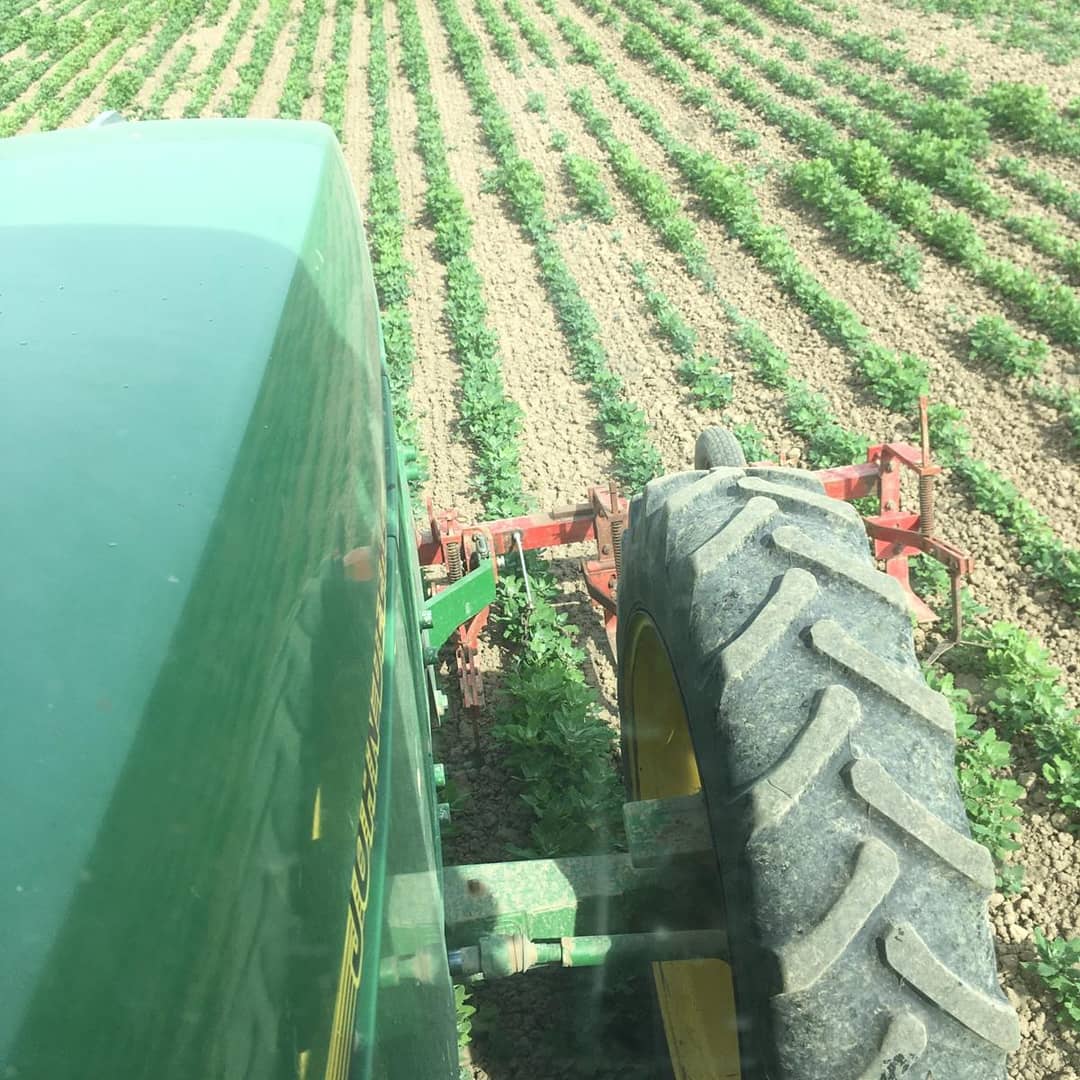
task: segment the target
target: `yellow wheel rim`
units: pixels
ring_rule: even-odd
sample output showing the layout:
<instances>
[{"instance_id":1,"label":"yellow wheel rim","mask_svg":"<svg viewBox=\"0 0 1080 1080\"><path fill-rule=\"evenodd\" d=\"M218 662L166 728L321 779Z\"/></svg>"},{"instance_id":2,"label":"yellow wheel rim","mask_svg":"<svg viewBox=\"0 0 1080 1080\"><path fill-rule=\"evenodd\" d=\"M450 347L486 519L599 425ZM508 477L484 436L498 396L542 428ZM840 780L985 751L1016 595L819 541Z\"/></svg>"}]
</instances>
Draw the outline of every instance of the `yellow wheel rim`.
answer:
<instances>
[{"instance_id":1,"label":"yellow wheel rim","mask_svg":"<svg viewBox=\"0 0 1080 1080\"><path fill-rule=\"evenodd\" d=\"M693 794L702 788L682 697L666 649L651 619L638 613L631 623L625 656L626 676L624 693L627 768L634 799L653 799ZM736 1014L731 969L719 959L653 963L652 969L675 1080L740 1080Z\"/></svg>"}]
</instances>

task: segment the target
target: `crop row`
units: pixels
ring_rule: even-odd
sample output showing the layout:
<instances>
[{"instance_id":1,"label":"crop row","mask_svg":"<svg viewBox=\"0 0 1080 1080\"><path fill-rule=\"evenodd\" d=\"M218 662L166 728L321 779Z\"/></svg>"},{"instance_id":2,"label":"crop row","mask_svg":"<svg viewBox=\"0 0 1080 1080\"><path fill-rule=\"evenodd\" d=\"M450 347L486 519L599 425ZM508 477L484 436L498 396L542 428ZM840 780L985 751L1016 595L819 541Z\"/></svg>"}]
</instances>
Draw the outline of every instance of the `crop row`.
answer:
<instances>
[{"instance_id":1,"label":"crop row","mask_svg":"<svg viewBox=\"0 0 1080 1080\"><path fill-rule=\"evenodd\" d=\"M259 4L259 0L242 0L234 13L219 44L212 54L209 63L198 79L195 89L182 112L185 118L199 117L211 99L221 80L222 75L230 63Z\"/></svg>"},{"instance_id":2,"label":"crop row","mask_svg":"<svg viewBox=\"0 0 1080 1080\"><path fill-rule=\"evenodd\" d=\"M803 266L785 233L764 223L753 190L742 172L725 164L709 153L700 153L671 134L658 113L640 99L604 58L601 50L572 20L561 18L557 21L568 42L575 48L575 55L595 68L616 99L635 117L645 132L653 139L683 176L706 210L749 250L786 293L796 300L825 337L845 347L853 356L873 395L887 408L912 415L919 396L927 390L927 364L911 354L896 353L871 341L869 332L847 305L828 294L818 280ZM550 0L539 0L542 8Z\"/></svg>"},{"instance_id":3,"label":"crop row","mask_svg":"<svg viewBox=\"0 0 1080 1080\"><path fill-rule=\"evenodd\" d=\"M146 81L157 69L165 55L179 39L205 11L207 0L178 0L168 8L168 17L149 48L135 64L112 75L109 79L104 97L104 103L109 109L123 110L129 107L141 90Z\"/></svg>"},{"instance_id":4,"label":"crop row","mask_svg":"<svg viewBox=\"0 0 1080 1080\"><path fill-rule=\"evenodd\" d=\"M633 0L632 7L641 24L629 26L623 37L623 46L629 54L645 60L660 76L680 87L681 96L704 102L713 97L705 87L694 87L685 68L667 55L650 30L655 30L671 49L717 79L724 88L750 106L804 152L817 152L829 163L825 170L832 186L831 206L845 199L848 206L858 207L843 185L844 180L890 211L892 217L925 237L948 257L985 269L992 261L983 259L981 246L971 221L959 212L933 210L929 192L912 180L896 179L880 151L866 141L841 139L830 126L778 102L735 67L724 68L683 28L674 26L644 0ZM881 252L881 224L853 212L847 219L836 215L825 223L844 237L847 246L868 256L874 253L865 239L875 237ZM1061 315L1061 309L1047 307L1048 296L1063 297L1075 306L1075 298L1065 285L1056 286L1052 292L1031 282L1020 269L999 260L994 262L994 271L1004 274L1014 271L1021 277L1013 285L1028 284L1027 305L1049 320ZM1056 406L1072 427L1068 398L1043 394L1043 399ZM593 8L604 0L594 0Z\"/></svg>"},{"instance_id":5,"label":"crop row","mask_svg":"<svg viewBox=\"0 0 1080 1080\"><path fill-rule=\"evenodd\" d=\"M312 81L312 71L319 30L325 9L325 0L305 0L297 34L294 52L278 104L278 116L287 119L301 119L304 104L313 92Z\"/></svg>"},{"instance_id":6,"label":"crop row","mask_svg":"<svg viewBox=\"0 0 1080 1080\"><path fill-rule=\"evenodd\" d=\"M575 379L584 384L597 408L603 443L613 454L617 477L627 490L637 491L660 470L660 458L648 440L646 419L641 409L627 401L622 380L611 370L600 339L598 322L571 273L554 238L555 224L547 217L544 182L537 168L520 154L508 116L493 92L484 69L482 48L453 7L437 2L454 58L472 102L486 144L498 166L492 186L502 194L512 216L533 246L533 254L545 289L556 314L571 357Z\"/></svg>"},{"instance_id":7,"label":"crop row","mask_svg":"<svg viewBox=\"0 0 1080 1080\"><path fill-rule=\"evenodd\" d=\"M733 395L733 375L718 371L719 359L698 350L696 333L683 317L676 307L649 277L643 264L633 262L631 269L634 281L661 336L680 360L677 371L682 382L690 388L694 404L700 409L720 409L731 403Z\"/></svg>"},{"instance_id":8,"label":"crop row","mask_svg":"<svg viewBox=\"0 0 1080 1080\"><path fill-rule=\"evenodd\" d=\"M415 358L414 336L408 306L410 268L406 261L403 247L405 220L402 210L390 124L388 98L390 85L382 0L370 0L368 9L371 25L367 84L371 115L370 182L365 230L379 305L386 363L391 389L395 432L399 445L410 448L419 455L419 436L411 408L410 396Z\"/></svg>"},{"instance_id":9,"label":"crop row","mask_svg":"<svg viewBox=\"0 0 1080 1080\"><path fill-rule=\"evenodd\" d=\"M1080 223L1080 190L1073 189L1044 170L1032 168L1024 158L1002 157L995 162L995 169L1017 186L1033 195L1046 205L1058 209L1073 221Z\"/></svg>"},{"instance_id":10,"label":"crop row","mask_svg":"<svg viewBox=\"0 0 1080 1080\"><path fill-rule=\"evenodd\" d=\"M276 43L290 14L290 0L269 0L269 8L265 22L255 35L249 57L237 70L239 82L223 107L222 115L232 117L245 117L258 90L262 83L265 72L274 54Z\"/></svg>"},{"instance_id":11,"label":"crop row","mask_svg":"<svg viewBox=\"0 0 1080 1080\"><path fill-rule=\"evenodd\" d=\"M902 73L909 81L942 97L960 98L970 94L970 78L963 69L955 67L946 71L934 65L913 62L904 49L891 46L877 35L837 29L832 23L818 15L797 0L748 0L754 7L771 17L812 33L829 41L853 57L873 64L890 74ZM735 0L718 0L722 3L731 3Z\"/></svg>"},{"instance_id":12,"label":"crop row","mask_svg":"<svg viewBox=\"0 0 1080 1080\"><path fill-rule=\"evenodd\" d=\"M872 201L881 202L893 218L968 270L978 281L1011 302L1054 341L1080 348L1080 298L1058 279L1042 280L1037 274L1010 261L989 257L971 219L961 211L933 210L930 197L934 188L967 205L987 210L990 216L1002 216L1008 203L991 190L965 151L963 139L945 138L931 131L904 132L878 113L824 95L821 83L790 70L779 60L768 60L727 35L723 45L787 93L807 101L831 123L817 123L800 111L780 105L736 67L723 68L708 49L700 45L688 28L670 24L650 0L619 4L637 17L649 13L648 27L668 45L722 83L727 90L757 108L789 138L840 167L847 181ZM844 167L847 155L868 145L877 151L871 175L861 176L859 170ZM891 171L894 162L916 177L916 181L899 181ZM839 136L830 124L846 125L856 134L855 141Z\"/></svg>"},{"instance_id":13,"label":"crop row","mask_svg":"<svg viewBox=\"0 0 1080 1080\"><path fill-rule=\"evenodd\" d=\"M37 116L43 130L51 130L60 126L94 91L133 45L146 36L170 6L162 1L130 13L122 32L100 55L93 67L73 80L66 93L47 102ZM167 23L155 36L154 50L158 40L162 37L175 41L183 29ZM124 78L129 73L121 72L119 77Z\"/></svg>"},{"instance_id":14,"label":"crop row","mask_svg":"<svg viewBox=\"0 0 1080 1080\"><path fill-rule=\"evenodd\" d=\"M814 69L828 84L838 84L882 111L903 118L916 132L923 131L963 143L971 159L983 158L989 146L988 121L985 112L957 102L919 102L911 95L896 89L884 80L871 79L839 61L821 61ZM1010 213L1008 200L994 195L986 184L979 183L973 206L991 220L999 220L1005 228L1024 239L1036 250L1054 260L1072 283L1080 283L1080 242L1070 242L1050 219L1041 216L1023 217ZM975 170L973 162L968 171Z\"/></svg>"},{"instance_id":15,"label":"crop row","mask_svg":"<svg viewBox=\"0 0 1080 1080\"><path fill-rule=\"evenodd\" d=\"M56 64L68 58L71 53L99 33L100 14L117 13L103 0L89 0L79 18L55 18L33 10L21 26L17 15L9 21L0 19L0 35L8 26L11 34L3 39L9 45L2 50L14 49L25 41L27 56L0 60L0 109L13 102ZM82 63L71 69L74 73L81 69L94 53L83 53Z\"/></svg>"},{"instance_id":16,"label":"crop row","mask_svg":"<svg viewBox=\"0 0 1080 1080\"><path fill-rule=\"evenodd\" d=\"M495 51L504 61L514 75L520 76L524 70L518 53L516 39L510 26L502 17L492 0L474 0L475 7L493 43Z\"/></svg>"},{"instance_id":17,"label":"crop row","mask_svg":"<svg viewBox=\"0 0 1080 1080\"><path fill-rule=\"evenodd\" d=\"M645 219L657 232L665 246L680 256L688 273L698 280L711 284L715 277L709 266L705 246L698 237L694 223L682 213L678 199L674 196L661 176L643 165L629 146L614 136L610 123L595 106L587 90L583 88L571 92L569 98L571 107L581 118L585 128L605 153L621 187L639 209Z\"/></svg>"},{"instance_id":18,"label":"crop row","mask_svg":"<svg viewBox=\"0 0 1080 1080\"><path fill-rule=\"evenodd\" d=\"M162 119L164 106L175 91L180 81L187 73L196 54L195 45L188 44L179 51L144 108L143 119Z\"/></svg>"},{"instance_id":19,"label":"crop row","mask_svg":"<svg viewBox=\"0 0 1080 1080\"><path fill-rule=\"evenodd\" d=\"M966 74L960 71L945 72L908 62L903 51L890 48L872 35L838 32L795 0L758 0L758 6L776 19L810 31L835 44L851 56L874 63L891 75L903 69L915 83L947 102L943 109L940 103L921 103L888 81L870 79L838 61L823 61L815 68L827 81L838 83L882 109L926 125L927 130L968 132L974 136L972 148L986 150L988 131L1005 138L1030 143L1042 150L1080 156L1080 125L1056 111L1045 87L1013 82L995 82L982 96L972 99ZM766 34L761 24L747 26L746 9L732 0L699 0L706 11L762 38ZM941 78L928 77L936 70Z\"/></svg>"},{"instance_id":20,"label":"crop row","mask_svg":"<svg viewBox=\"0 0 1080 1080\"><path fill-rule=\"evenodd\" d=\"M54 64L50 58L31 68L21 76L7 81L0 95L0 108L4 108L33 86L35 91L0 116L0 138L14 134L34 116L57 100L60 92L92 59L124 33L125 29L130 26L128 4L98 12L88 25L77 45L64 51L63 58ZM142 22L153 7L140 8L140 26L145 30Z\"/></svg>"},{"instance_id":21,"label":"crop row","mask_svg":"<svg viewBox=\"0 0 1080 1080\"><path fill-rule=\"evenodd\" d=\"M546 855L608 848L620 827L620 792L612 761L614 734L600 717L595 695L586 687L580 668L582 654L574 645L565 615L553 607L554 583L535 566L533 602L530 606L520 579L505 574L500 583L498 618L506 640L520 648L507 684L511 699L508 711L493 725L492 734L506 748L507 762L526 787L523 797L533 812L530 850ZM499 517L525 505L516 461L520 410L503 395L494 334L487 326L479 276L469 257L470 226L460 192L450 178L437 108L430 86L430 70L414 0L398 0L404 70L417 104L419 123L417 136L428 185L426 203L435 227L437 254L447 268L446 314L462 371L462 421L474 448L485 512ZM439 7L459 68L472 39L451 1ZM482 68L471 68L475 90L484 78Z\"/></svg>"},{"instance_id":22,"label":"crop row","mask_svg":"<svg viewBox=\"0 0 1080 1080\"><path fill-rule=\"evenodd\" d=\"M356 0L336 0L334 10L334 28L331 42L329 62L323 82L323 121L333 128L340 142L345 143L344 123L345 119L345 105Z\"/></svg>"},{"instance_id":23,"label":"crop row","mask_svg":"<svg viewBox=\"0 0 1080 1080\"><path fill-rule=\"evenodd\" d=\"M592 65L611 91L680 172L703 209L747 249L828 338L838 343L851 355L872 393L886 406L913 415L915 398L926 389L926 362L908 354L896 354L871 341L865 328L847 305L831 295L800 264L784 232L764 223L753 191L743 171L723 163L708 153L699 153L670 134L658 113L638 98L603 55L598 45L573 20L557 15L552 0L537 0L538 6L552 14L561 33L573 50L573 59ZM1080 553L1057 539L1045 519L1018 494L1013 486L990 467L968 456L970 438L957 409L942 403L934 419L935 437L940 449L958 462L957 472L974 503L989 514L1016 540L1021 558L1036 576L1054 583L1071 606L1080 607Z\"/></svg>"},{"instance_id":24,"label":"crop row","mask_svg":"<svg viewBox=\"0 0 1080 1080\"><path fill-rule=\"evenodd\" d=\"M553 69L556 65L556 60L549 40L532 19L526 13L519 0L504 0L504 9L517 26L522 36L534 54L546 66Z\"/></svg>"},{"instance_id":25,"label":"crop row","mask_svg":"<svg viewBox=\"0 0 1080 1080\"><path fill-rule=\"evenodd\" d=\"M604 223L609 223L614 219L615 210L609 194L600 176L600 171L595 162L578 154L565 153L562 160L562 168L574 197L582 213Z\"/></svg>"},{"instance_id":26,"label":"crop row","mask_svg":"<svg viewBox=\"0 0 1080 1080\"><path fill-rule=\"evenodd\" d=\"M60 37L77 32L64 17L78 4L80 0L66 0L47 13L37 6L35 0L4 0L0 5L0 56L26 44L30 55L52 50Z\"/></svg>"},{"instance_id":27,"label":"crop row","mask_svg":"<svg viewBox=\"0 0 1080 1080\"><path fill-rule=\"evenodd\" d=\"M401 29L402 67L414 95L418 118L416 138L426 177L425 207L433 224L435 253L446 269L446 297L444 313L461 371L460 398L461 426L473 448L475 459L474 487L486 510L496 518L521 513L525 504L519 469L520 408L504 394L497 336L488 324L487 306L483 294L482 279L472 260L472 224L461 193L450 174L439 108L430 87L430 66L412 0L398 0Z\"/></svg>"}]
</instances>

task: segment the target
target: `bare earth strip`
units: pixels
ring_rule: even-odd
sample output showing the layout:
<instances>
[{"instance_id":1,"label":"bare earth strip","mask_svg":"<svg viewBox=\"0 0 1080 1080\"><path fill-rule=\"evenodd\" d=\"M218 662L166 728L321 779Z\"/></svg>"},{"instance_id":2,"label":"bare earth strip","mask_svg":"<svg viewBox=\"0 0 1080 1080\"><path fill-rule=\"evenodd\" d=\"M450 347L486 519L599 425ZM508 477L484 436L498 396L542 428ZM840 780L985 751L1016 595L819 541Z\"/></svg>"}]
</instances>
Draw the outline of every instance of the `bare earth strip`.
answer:
<instances>
[{"instance_id":1,"label":"bare earth strip","mask_svg":"<svg viewBox=\"0 0 1080 1080\"><path fill-rule=\"evenodd\" d=\"M333 0L328 0L324 14L319 26L319 31L314 54L311 79L312 92L303 105L302 118L306 120L322 120L322 96L326 73L331 61L331 49L335 22Z\"/></svg>"},{"instance_id":2,"label":"bare earth strip","mask_svg":"<svg viewBox=\"0 0 1080 1080\"><path fill-rule=\"evenodd\" d=\"M288 19L275 45L272 58L263 75L262 81L249 109L247 115L256 118L273 118L278 116L278 103L293 57L298 26L303 7L303 0L291 0Z\"/></svg>"},{"instance_id":3,"label":"bare earth strip","mask_svg":"<svg viewBox=\"0 0 1080 1080\"><path fill-rule=\"evenodd\" d=\"M232 60L226 69L203 115L219 116L239 83L238 69L250 58L255 37L259 30L266 21L269 10L269 0L259 0L259 4L238 45Z\"/></svg>"}]
</instances>

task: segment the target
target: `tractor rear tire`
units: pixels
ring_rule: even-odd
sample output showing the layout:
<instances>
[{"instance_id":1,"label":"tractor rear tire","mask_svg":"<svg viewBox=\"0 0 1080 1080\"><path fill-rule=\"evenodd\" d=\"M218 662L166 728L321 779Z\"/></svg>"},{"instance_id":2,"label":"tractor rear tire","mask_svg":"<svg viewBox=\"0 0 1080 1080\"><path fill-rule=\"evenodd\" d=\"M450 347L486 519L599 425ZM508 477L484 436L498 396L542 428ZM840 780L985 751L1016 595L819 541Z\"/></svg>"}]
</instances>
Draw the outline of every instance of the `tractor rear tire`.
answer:
<instances>
[{"instance_id":1,"label":"tractor rear tire","mask_svg":"<svg viewBox=\"0 0 1080 1080\"><path fill-rule=\"evenodd\" d=\"M853 508L829 497L810 473L778 468L716 468L652 480L632 504L618 592L619 700L630 797L642 797L646 725L667 722L673 704L649 705L655 659L635 676L643 633L670 667L675 711L684 708L688 747L706 803L723 888L736 1016L715 1023L737 1023L741 1080L996 1080L1005 1076L1005 1055L1019 1044L1018 1018L999 988L987 906L996 878L988 850L972 841L954 770L955 723L947 701L925 685L915 653L906 599L898 583L873 567L862 522Z\"/></svg>"},{"instance_id":2,"label":"tractor rear tire","mask_svg":"<svg viewBox=\"0 0 1080 1080\"><path fill-rule=\"evenodd\" d=\"M711 426L702 430L698 436L695 444L694 461L695 469L710 469L720 467L731 467L744 468L747 463L741 446L731 430L718 426Z\"/></svg>"}]
</instances>

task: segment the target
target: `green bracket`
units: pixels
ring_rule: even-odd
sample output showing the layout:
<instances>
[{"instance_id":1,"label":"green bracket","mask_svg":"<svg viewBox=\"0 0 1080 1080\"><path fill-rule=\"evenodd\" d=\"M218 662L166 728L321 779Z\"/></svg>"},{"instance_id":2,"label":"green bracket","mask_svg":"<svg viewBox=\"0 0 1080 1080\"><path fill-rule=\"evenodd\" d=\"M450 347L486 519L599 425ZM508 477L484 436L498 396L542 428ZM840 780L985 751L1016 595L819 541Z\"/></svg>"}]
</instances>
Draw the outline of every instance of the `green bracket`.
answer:
<instances>
[{"instance_id":1,"label":"green bracket","mask_svg":"<svg viewBox=\"0 0 1080 1080\"><path fill-rule=\"evenodd\" d=\"M483 559L477 568L471 571L445 589L425 600L422 618L422 626L429 630L430 647L437 649L446 642L454 631L495 600L495 567L492 559Z\"/></svg>"},{"instance_id":2,"label":"green bracket","mask_svg":"<svg viewBox=\"0 0 1080 1080\"><path fill-rule=\"evenodd\" d=\"M536 940L595 934L633 934L663 926L670 930L701 930L723 926L721 887L715 857L710 850L707 861L686 861L636 868L627 854L581 856L444 867L442 878L446 940L451 949L472 945L483 935L521 935Z\"/></svg>"}]
</instances>

